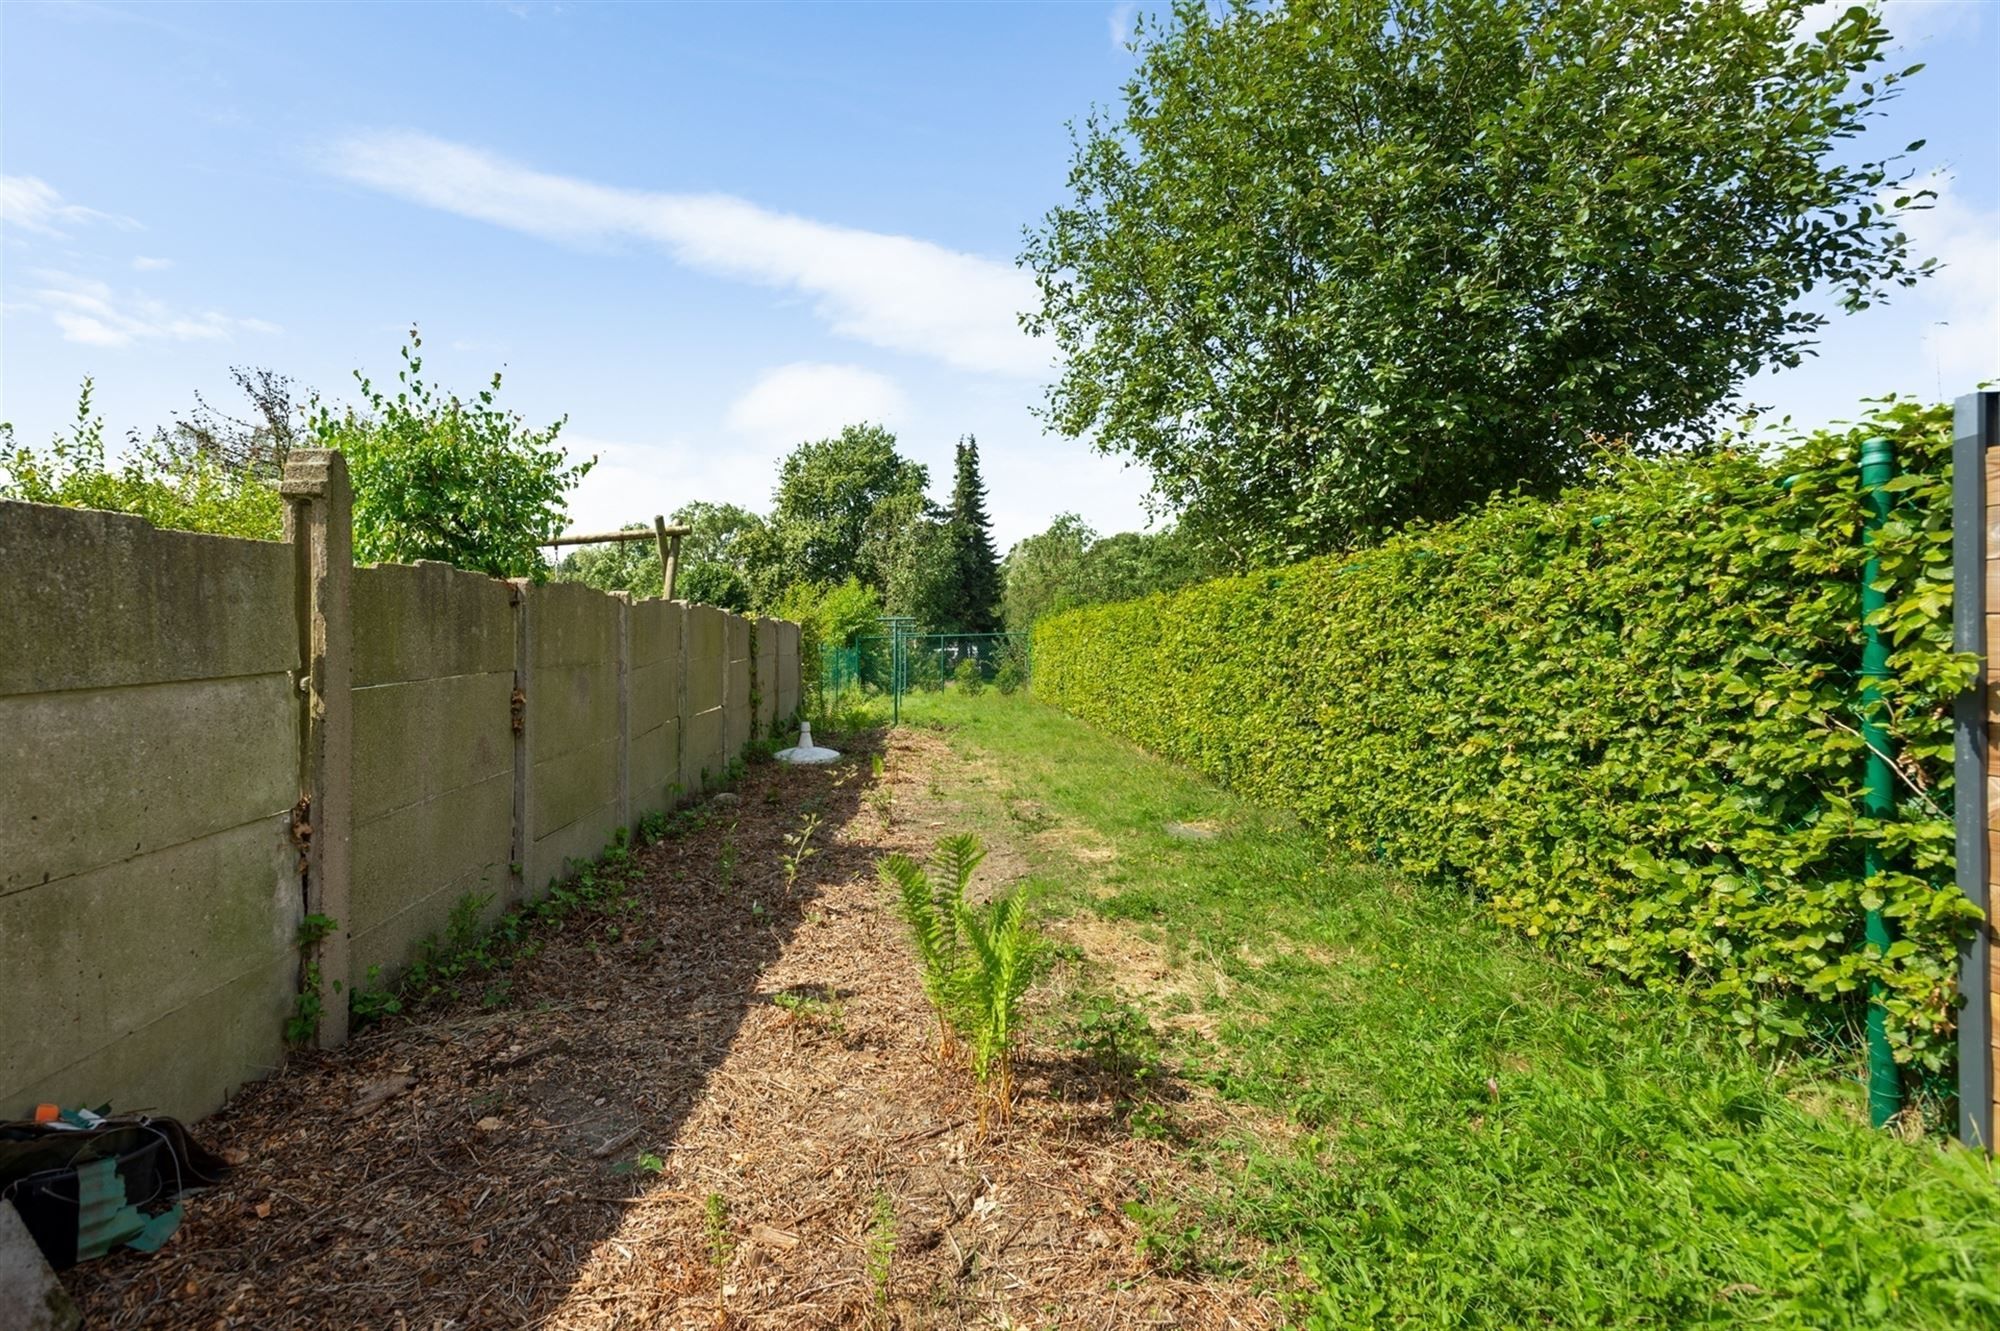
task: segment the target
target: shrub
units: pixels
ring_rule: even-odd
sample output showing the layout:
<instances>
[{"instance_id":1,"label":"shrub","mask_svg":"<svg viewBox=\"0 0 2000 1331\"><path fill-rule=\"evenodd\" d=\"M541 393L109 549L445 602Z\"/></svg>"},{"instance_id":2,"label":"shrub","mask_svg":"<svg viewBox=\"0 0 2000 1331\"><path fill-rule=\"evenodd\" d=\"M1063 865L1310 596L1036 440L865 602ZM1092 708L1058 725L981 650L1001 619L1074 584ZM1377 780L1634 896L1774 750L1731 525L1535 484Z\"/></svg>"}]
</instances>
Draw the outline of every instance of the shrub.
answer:
<instances>
[{"instance_id":1,"label":"shrub","mask_svg":"<svg viewBox=\"0 0 2000 1331\"><path fill-rule=\"evenodd\" d=\"M983 690L985 683L980 664L976 659L968 656L960 661L954 669L952 675L953 681L961 692L968 694L977 694Z\"/></svg>"},{"instance_id":2,"label":"shrub","mask_svg":"<svg viewBox=\"0 0 2000 1331\"><path fill-rule=\"evenodd\" d=\"M271 478L253 469L231 466L210 453L162 430L148 441L129 436L126 454L114 463L108 458L103 419L95 414L93 381L86 377L81 386L76 416L66 434L57 434L45 450L16 441L11 425L0 424L0 498L137 514L157 527L276 541L282 534L285 504Z\"/></svg>"},{"instance_id":3,"label":"shrub","mask_svg":"<svg viewBox=\"0 0 2000 1331\"><path fill-rule=\"evenodd\" d=\"M1977 666L1951 651L1950 413L1888 399L1856 427L1800 439L1772 461L1741 449L1659 463L1607 457L1608 481L1547 500L1504 500L1448 525L1406 533L1377 548L1048 618L1035 633L1036 692L1050 702L1267 802L1302 811L1342 846L1386 857L1415 875L1459 882L1499 921L1649 988L1685 987L1756 1042L1848 1037L1871 980L1881 981L1898 1059L1932 1072L1950 1062L1956 947L1975 913L1952 885L1951 702ZM1900 459L1893 514L1877 541L1893 678L1887 694L1897 767L1894 813L1877 821L1861 812L1866 752L1856 727L1864 499L1856 469L1860 441L1889 435ZM1862 948L1863 911L1878 899L1899 939L1882 957ZM1886 871L1864 881L1863 850L1878 849Z\"/></svg>"},{"instance_id":4,"label":"shrub","mask_svg":"<svg viewBox=\"0 0 2000 1331\"><path fill-rule=\"evenodd\" d=\"M1023 673L1017 659L1007 656L996 669L994 684L998 691L1004 695L1011 695L1017 692L1024 682Z\"/></svg>"}]
</instances>

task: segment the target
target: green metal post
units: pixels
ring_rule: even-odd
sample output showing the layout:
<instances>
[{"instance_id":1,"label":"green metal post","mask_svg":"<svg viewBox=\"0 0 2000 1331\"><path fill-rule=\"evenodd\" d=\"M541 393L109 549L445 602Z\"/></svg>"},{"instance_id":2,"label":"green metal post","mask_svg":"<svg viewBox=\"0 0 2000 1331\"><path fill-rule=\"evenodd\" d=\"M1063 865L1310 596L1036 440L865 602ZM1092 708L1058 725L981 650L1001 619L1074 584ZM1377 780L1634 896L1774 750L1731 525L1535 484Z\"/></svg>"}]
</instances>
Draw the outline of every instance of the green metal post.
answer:
<instances>
[{"instance_id":1,"label":"green metal post","mask_svg":"<svg viewBox=\"0 0 2000 1331\"><path fill-rule=\"evenodd\" d=\"M1881 685L1888 675L1889 647L1873 618L1887 603L1875 584L1880 574L1873 548L1880 528L1890 513L1891 497L1886 488L1894 473L1894 460L1890 440L1877 437L1863 442L1860 459L1861 478L1867 501L1865 542L1871 551L1864 565L1861 604L1864 628L1861 679L1861 733L1868 750L1863 808L1870 818L1884 821L1894 813L1889 737ZM1868 1093L1871 1123L1881 1127L1903 1107L1899 1073L1887 1039L1882 985L1871 980L1867 1025ZM1878 907L1867 909L1865 925L1866 946L1878 956L1885 954L1891 943L1888 925ZM1878 844L1870 840L1865 853L1865 877L1872 880L1882 872Z\"/></svg>"}]
</instances>

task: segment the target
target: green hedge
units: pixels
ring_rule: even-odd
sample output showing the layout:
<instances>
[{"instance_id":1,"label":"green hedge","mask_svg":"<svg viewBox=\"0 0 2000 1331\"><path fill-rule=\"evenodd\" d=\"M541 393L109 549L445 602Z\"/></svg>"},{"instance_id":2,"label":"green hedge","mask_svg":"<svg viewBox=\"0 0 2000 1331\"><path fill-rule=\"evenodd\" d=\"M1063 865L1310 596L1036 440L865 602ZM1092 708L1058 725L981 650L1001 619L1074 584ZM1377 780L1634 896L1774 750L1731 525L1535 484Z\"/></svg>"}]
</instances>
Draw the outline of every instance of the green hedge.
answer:
<instances>
[{"instance_id":1,"label":"green hedge","mask_svg":"<svg viewBox=\"0 0 2000 1331\"><path fill-rule=\"evenodd\" d=\"M1053 704L1264 801L1302 812L1347 848L1379 856L1417 876L1463 883L1498 921L1647 987L1685 986L1756 1041L1850 1038L1871 976L1883 979L1898 1059L1933 1072L1950 1062L1956 947L1974 912L1952 885L1950 700L1977 667L1950 651L1950 413L1889 401L1853 430L1799 440L1774 461L1739 452L1670 461L1609 460L1607 480L1548 500L1509 500L1370 550L1051 617L1035 630L1033 691ZM1898 446L1897 507L1879 542L1896 679L1890 695L1899 774L1895 815L1878 823L1861 815L1865 750L1855 728L1863 509L1856 462L1861 439L1887 434ZM1879 891L1899 941L1879 960L1860 946L1864 908ZM1889 869L1872 885L1862 877L1863 848L1879 842Z\"/></svg>"}]
</instances>

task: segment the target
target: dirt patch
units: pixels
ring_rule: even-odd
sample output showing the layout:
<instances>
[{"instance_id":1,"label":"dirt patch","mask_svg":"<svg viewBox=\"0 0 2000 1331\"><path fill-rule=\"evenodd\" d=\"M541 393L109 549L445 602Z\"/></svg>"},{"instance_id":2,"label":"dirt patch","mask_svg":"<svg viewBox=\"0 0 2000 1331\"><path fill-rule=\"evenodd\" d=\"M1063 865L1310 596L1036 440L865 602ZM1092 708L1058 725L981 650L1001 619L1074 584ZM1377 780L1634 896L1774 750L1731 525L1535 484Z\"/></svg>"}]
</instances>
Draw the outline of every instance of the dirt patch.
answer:
<instances>
[{"instance_id":1,"label":"dirt patch","mask_svg":"<svg viewBox=\"0 0 2000 1331\"><path fill-rule=\"evenodd\" d=\"M198 1127L205 1141L248 1158L225 1185L192 1199L183 1231L153 1259L119 1255L69 1274L91 1327L589 1328L892 1326L1239 1327L1274 1323L1276 1303L1250 1279L1158 1263L1141 1253L1127 1203L1172 1201L1197 1183L1165 1142L1132 1136L1125 1106L1052 1043L1027 1050L1015 1121L980 1138L967 1074L939 1064L917 977L872 871L882 852L924 854L952 819L933 765L955 761L936 737L906 729L881 740L845 738L857 761L829 769L753 768L735 803L687 834L641 852L645 883L627 913L566 920L538 956L513 968L507 1008L484 1012L470 1001L367 1030L334 1055L304 1055ZM781 859L808 810L822 818L816 853L788 886ZM980 882L997 888L1026 861L997 845ZM1183 1091L1173 1112L1182 1132L1200 1132L1205 1108ZM871 750L885 757L882 796L868 768Z\"/></svg>"}]
</instances>

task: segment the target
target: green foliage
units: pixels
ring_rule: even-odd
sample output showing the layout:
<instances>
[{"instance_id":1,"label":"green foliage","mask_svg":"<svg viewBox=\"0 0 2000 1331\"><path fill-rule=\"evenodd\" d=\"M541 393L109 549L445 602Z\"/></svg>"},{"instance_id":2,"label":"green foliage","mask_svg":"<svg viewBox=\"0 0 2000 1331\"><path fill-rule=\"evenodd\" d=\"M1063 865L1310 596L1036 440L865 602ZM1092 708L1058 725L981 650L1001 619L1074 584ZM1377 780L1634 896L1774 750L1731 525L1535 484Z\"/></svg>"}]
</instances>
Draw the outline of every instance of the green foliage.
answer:
<instances>
[{"instance_id":1,"label":"green foliage","mask_svg":"<svg viewBox=\"0 0 2000 1331\"><path fill-rule=\"evenodd\" d=\"M878 520L877 508L896 499L921 501L929 477L925 468L899 455L894 434L879 425L848 425L836 436L799 445L782 463L772 511L764 528L746 538L750 547L745 552L760 602L769 603L794 584L838 584L855 575L881 588L879 573L862 565L863 546Z\"/></svg>"},{"instance_id":2,"label":"green foliage","mask_svg":"<svg viewBox=\"0 0 2000 1331\"><path fill-rule=\"evenodd\" d=\"M1018 1031L1020 1000L1047 960L1046 941L1029 919L1026 894L1014 890L981 906L966 900L970 878L987 853L975 835L959 834L939 841L934 858L935 876L906 855L886 856L878 865L878 874L893 892L919 962L922 984L937 1016L946 1053L954 1047L953 1036L963 1038L976 1080L989 1090L1003 1121L1011 1111L1013 1087L1012 1057Z\"/></svg>"},{"instance_id":3,"label":"green foliage","mask_svg":"<svg viewBox=\"0 0 2000 1331\"><path fill-rule=\"evenodd\" d=\"M954 909L983 854L974 837L964 835L944 839L937 848L941 879L934 883L926 868L907 855L886 856L877 866L882 881L895 893L897 907L908 932L919 963L921 983L938 1023L941 1049L948 1052L954 1047L955 1033L952 1012L960 966L961 950Z\"/></svg>"},{"instance_id":4,"label":"green foliage","mask_svg":"<svg viewBox=\"0 0 2000 1331\"><path fill-rule=\"evenodd\" d=\"M295 933L295 942L301 956L301 978L299 990L295 995L293 1013L287 1020L285 1031L287 1042L299 1045L310 1043L316 1036L325 1009L323 972L318 959L319 944L338 927L337 921L323 914L309 913L303 917Z\"/></svg>"},{"instance_id":5,"label":"green foliage","mask_svg":"<svg viewBox=\"0 0 2000 1331\"><path fill-rule=\"evenodd\" d=\"M545 570L540 547L566 527L566 495L590 469L595 459L572 464L555 442L564 422L537 429L494 404L502 381L499 374L469 402L443 393L422 378L421 339L412 329L393 392L379 391L368 377L355 372L364 406L335 410L319 404L310 419L316 444L344 451L354 490L354 542L356 558L366 562L411 562L430 558L498 576L539 576Z\"/></svg>"},{"instance_id":6,"label":"green foliage","mask_svg":"<svg viewBox=\"0 0 2000 1331\"><path fill-rule=\"evenodd\" d=\"M1747 450L1671 462L1606 459L1613 481L1546 500L1511 500L1352 558L1331 558L1044 620L1035 637L1036 692L1072 713L1213 776L1261 801L1301 811L1345 847L1377 854L1423 877L1460 882L1495 920L1645 987L1686 990L1753 1042L1846 1039L1871 980L1881 981L1898 1061L1932 1074L1951 1059L1956 949L1974 914L1952 883L1951 702L1977 668L1951 651L1950 412L1889 401L1852 429L1812 435L1770 462ZM1895 510L1877 544L1891 645L1890 728L1898 761L1894 814L1873 820L1860 809L1866 753L1855 729L1864 502L1856 469L1861 439L1890 436L1900 461ZM1898 938L1884 957L1861 948L1863 913L1879 900ZM1887 867L1864 882L1863 851L1874 845Z\"/></svg>"},{"instance_id":7,"label":"green foliage","mask_svg":"<svg viewBox=\"0 0 2000 1331\"><path fill-rule=\"evenodd\" d=\"M879 1318L888 1308L890 1282L897 1243L894 1200L886 1190L878 1190L874 1195L866 1247L868 1283L875 1312Z\"/></svg>"},{"instance_id":8,"label":"green foliage","mask_svg":"<svg viewBox=\"0 0 2000 1331\"><path fill-rule=\"evenodd\" d=\"M875 590L851 575L839 584L793 583L769 608L770 615L800 624L800 676L807 694L801 705L809 713L816 711L822 701L819 697L826 652L848 645L857 635L879 629L881 602Z\"/></svg>"},{"instance_id":9,"label":"green foliage","mask_svg":"<svg viewBox=\"0 0 2000 1331\"><path fill-rule=\"evenodd\" d=\"M94 414L94 382L86 377L80 389L76 417L65 433L57 434L45 450L17 443L11 426L0 425L0 498L136 514L158 527L267 540L280 539L283 526L283 502L267 471L233 466L184 435L159 432L149 441L128 437L126 454L115 464L108 459L102 418Z\"/></svg>"},{"instance_id":10,"label":"green foliage","mask_svg":"<svg viewBox=\"0 0 2000 1331\"><path fill-rule=\"evenodd\" d=\"M1085 605L1129 599L1175 588L1228 571L1226 560L1185 524L1149 533L1127 532L1101 538L1075 514L1060 514L1046 531L1017 542L1004 561L1003 618L1009 632L1026 633L1045 615Z\"/></svg>"},{"instance_id":11,"label":"green foliage","mask_svg":"<svg viewBox=\"0 0 2000 1331\"><path fill-rule=\"evenodd\" d=\"M953 682L961 691L970 694L978 694L986 685L979 661L969 657L960 660L952 673Z\"/></svg>"},{"instance_id":12,"label":"green foliage","mask_svg":"<svg viewBox=\"0 0 2000 1331\"><path fill-rule=\"evenodd\" d=\"M990 521L985 508L986 492L980 473L976 441L969 435L956 446L954 488L949 521L952 552L951 588L943 616L933 626L965 633L985 633L999 630L1002 588L999 567L991 541Z\"/></svg>"},{"instance_id":13,"label":"green foliage","mask_svg":"<svg viewBox=\"0 0 2000 1331\"><path fill-rule=\"evenodd\" d=\"M1198 1186L1138 1192L1141 1252L1163 1265L1203 1271L1270 1244L1268 1271L1296 1262L1303 1296L1285 1321L1304 1328L1462 1328L1466 1331L1775 1328L1797 1331L1990 1328L2000 1307L2000 1171L1981 1153L1870 1129L1853 1064L1756 1056L1675 994L1638 991L1535 947L1447 892L1425 890L1380 867L1332 854L1319 832L1049 708L949 692L914 703L953 752L940 793L973 826L1008 827L1009 809L1030 800L1070 835L1035 847L1054 911L1088 912L1105 929L1164 941L1165 977L1143 979L1130 1001L1161 1013L1188 994L1203 1018L1198 1031L1159 1024L1161 1090L1192 1081L1233 1104L1226 1131L1164 1136ZM1098 1044L1109 1065L1151 1057L1138 1020ZM1131 1110L1133 1133L1155 1132L1178 1097L1162 1093ZM1174 823L1210 826L1213 840L1178 840Z\"/></svg>"},{"instance_id":14,"label":"green foliage","mask_svg":"<svg viewBox=\"0 0 2000 1331\"><path fill-rule=\"evenodd\" d=\"M1855 4L1816 34L1799 31L1809 0L1292 0L1178 1L1171 21L1147 28L1120 114L1087 119L1074 145L1069 200L1050 211L1025 248L1042 296L1030 329L1053 340L1066 360L1046 410L1054 427L1146 466L1163 506L1189 514L1242 565L1289 560L1365 541L1412 518L1443 519L1513 486L1550 494L1589 470L1591 436L1629 437L1648 449L1709 441L1717 415L1759 369L1797 364L1826 321L1799 299L1828 288L1853 310L1918 277L1900 221L1907 170L1848 148L1914 70L1880 72L1890 35L1877 13Z\"/></svg>"},{"instance_id":15,"label":"green foliage","mask_svg":"<svg viewBox=\"0 0 2000 1331\"><path fill-rule=\"evenodd\" d=\"M1000 661L995 671L994 684L1001 694L1012 696L1027 682L1027 669L1021 652L1011 646L1002 650Z\"/></svg>"},{"instance_id":16,"label":"green foliage","mask_svg":"<svg viewBox=\"0 0 2000 1331\"><path fill-rule=\"evenodd\" d=\"M756 514L736 505L695 501L675 510L667 519L670 525L692 528L682 539L675 591L676 598L742 612L751 608L751 593L745 553L754 547L764 521ZM639 597L656 598L662 594L663 574L657 542L631 542L582 547L562 558L555 575L565 581L579 581L607 592L626 591ZM623 530L653 530L650 522L625 523Z\"/></svg>"}]
</instances>

